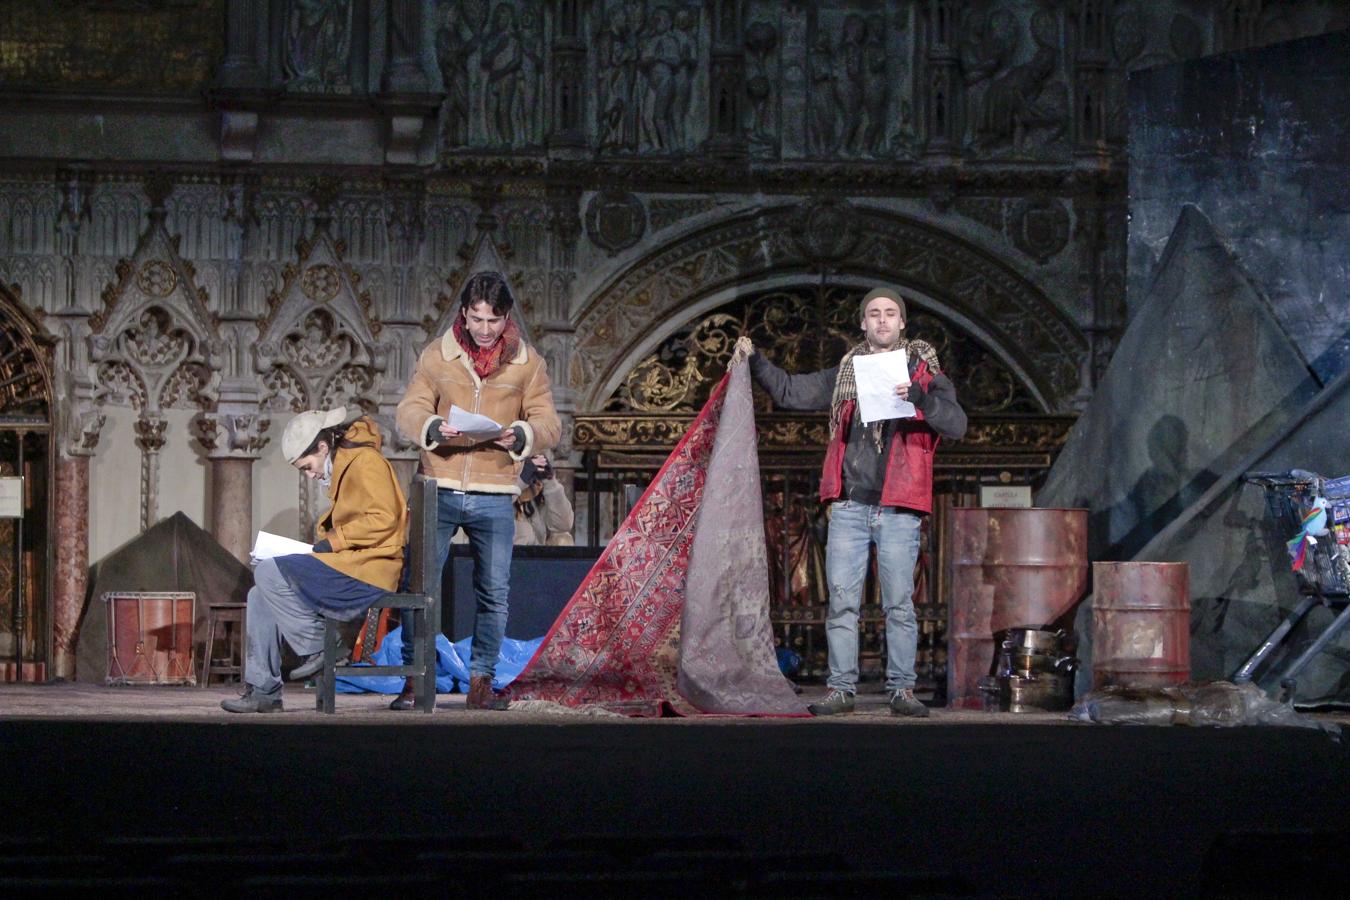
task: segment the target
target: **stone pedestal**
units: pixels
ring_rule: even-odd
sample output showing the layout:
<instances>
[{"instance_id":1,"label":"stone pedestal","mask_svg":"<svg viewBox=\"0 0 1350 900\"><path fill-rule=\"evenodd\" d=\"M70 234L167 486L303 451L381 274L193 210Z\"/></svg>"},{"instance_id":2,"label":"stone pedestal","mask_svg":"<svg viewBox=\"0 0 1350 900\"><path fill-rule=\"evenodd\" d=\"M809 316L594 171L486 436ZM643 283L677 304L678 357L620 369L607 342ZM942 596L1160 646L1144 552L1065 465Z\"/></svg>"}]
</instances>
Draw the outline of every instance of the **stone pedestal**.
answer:
<instances>
[{"instance_id":1,"label":"stone pedestal","mask_svg":"<svg viewBox=\"0 0 1350 900\"><path fill-rule=\"evenodd\" d=\"M88 586L89 550L89 457L61 454L56 462L55 493L55 519L51 532L61 537L55 543L53 583L53 654L52 677L73 679L75 674L75 647L76 631Z\"/></svg>"}]
</instances>

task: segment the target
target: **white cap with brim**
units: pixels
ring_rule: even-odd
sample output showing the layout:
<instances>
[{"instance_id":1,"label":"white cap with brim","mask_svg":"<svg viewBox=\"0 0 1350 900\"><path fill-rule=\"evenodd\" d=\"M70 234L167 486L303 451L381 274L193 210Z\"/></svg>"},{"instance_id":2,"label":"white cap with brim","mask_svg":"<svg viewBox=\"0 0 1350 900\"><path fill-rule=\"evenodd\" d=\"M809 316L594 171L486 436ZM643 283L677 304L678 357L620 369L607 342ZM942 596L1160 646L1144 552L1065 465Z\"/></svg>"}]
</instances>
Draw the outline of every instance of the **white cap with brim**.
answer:
<instances>
[{"instance_id":1,"label":"white cap with brim","mask_svg":"<svg viewBox=\"0 0 1350 900\"><path fill-rule=\"evenodd\" d=\"M282 452L288 463L293 465L305 454L321 430L343 424L347 419L347 408L343 406L328 410L308 410L300 413L290 420L283 433L281 443Z\"/></svg>"}]
</instances>

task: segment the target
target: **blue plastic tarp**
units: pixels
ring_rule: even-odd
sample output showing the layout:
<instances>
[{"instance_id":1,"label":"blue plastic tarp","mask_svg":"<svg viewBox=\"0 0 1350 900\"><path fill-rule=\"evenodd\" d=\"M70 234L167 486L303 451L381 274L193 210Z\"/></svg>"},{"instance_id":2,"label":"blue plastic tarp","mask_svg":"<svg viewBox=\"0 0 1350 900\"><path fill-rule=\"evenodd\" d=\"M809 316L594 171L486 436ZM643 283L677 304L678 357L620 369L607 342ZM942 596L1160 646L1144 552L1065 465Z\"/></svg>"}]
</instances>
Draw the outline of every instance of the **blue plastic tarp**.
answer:
<instances>
[{"instance_id":1,"label":"blue plastic tarp","mask_svg":"<svg viewBox=\"0 0 1350 900\"><path fill-rule=\"evenodd\" d=\"M452 644L444 634L438 634L436 639L437 657L437 693L466 692L470 678L468 662L471 654L472 637ZM542 641L542 637L529 640L505 638L498 659L492 687L502 689L517 677L532 657ZM350 676L336 678L336 691L340 693L357 693L370 692L388 694L400 694L404 679L398 676ZM401 627L388 632L373 656L373 665L401 665L402 636Z\"/></svg>"}]
</instances>

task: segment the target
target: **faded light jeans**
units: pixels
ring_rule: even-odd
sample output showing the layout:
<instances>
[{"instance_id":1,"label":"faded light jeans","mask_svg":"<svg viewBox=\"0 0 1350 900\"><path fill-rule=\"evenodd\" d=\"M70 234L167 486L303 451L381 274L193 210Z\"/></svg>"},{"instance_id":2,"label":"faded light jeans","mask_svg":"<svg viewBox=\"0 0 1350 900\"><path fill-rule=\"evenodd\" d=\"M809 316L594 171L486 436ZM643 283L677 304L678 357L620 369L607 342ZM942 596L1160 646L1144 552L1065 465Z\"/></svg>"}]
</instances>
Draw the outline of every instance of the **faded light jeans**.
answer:
<instances>
[{"instance_id":1,"label":"faded light jeans","mask_svg":"<svg viewBox=\"0 0 1350 900\"><path fill-rule=\"evenodd\" d=\"M437 535L438 571L443 570L454 534L462 527L466 532L473 561L473 584L476 606L470 663L470 676L493 676L506 629L510 572L515 528L513 496L508 494L468 493L441 488L437 492ZM414 619L410 612L403 615L403 636L402 657L404 665L411 665L413 657Z\"/></svg>"},{"instance_id":2,"label":"faded light jeans","mask_svg":"<svg viewBox=\"0 0 1350 900\"><path fill-rule=\"evenodd\" d=\"M921 516L898 508L874 506L845 499L832 504L826 552L829 597L826 630L830 674L827 683L830 688L854 694L859 676L858 620L869 559L869 545L876 544L887 648L886 690L912 689L916 681L915 666L918 636L917 620L912 600L914 569L919 550Z\"/></svg>"}]
</instances>

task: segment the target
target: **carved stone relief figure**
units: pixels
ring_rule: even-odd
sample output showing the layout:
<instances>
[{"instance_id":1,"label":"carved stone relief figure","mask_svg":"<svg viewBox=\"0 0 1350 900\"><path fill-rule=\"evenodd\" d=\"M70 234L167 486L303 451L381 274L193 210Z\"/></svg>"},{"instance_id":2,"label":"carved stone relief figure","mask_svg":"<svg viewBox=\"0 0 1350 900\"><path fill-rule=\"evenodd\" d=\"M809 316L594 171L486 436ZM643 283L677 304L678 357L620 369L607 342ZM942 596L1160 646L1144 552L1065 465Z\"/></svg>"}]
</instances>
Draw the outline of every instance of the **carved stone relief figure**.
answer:
<instances>
[{"instance_id":1,"label":"carved stone relief figure","mask_svg":"<svg viewBox=\"0 0 1350 900\"><path fill-rule=\"evenodd\" d=\"M624 6L615 3L601 19L596 41L597 55L597 82L599 147L603 150L632 152L636 150L636 110L634 106L638 38L636 25L631 23Z\"/></svg>"},{"instance_id":2,"label":"carved stone relief figure","mask_svg":"<svg viewBox=\"0 0 1350 900\"><path fill-rule=\"evenodd\" d=\"M680 7L674 15L674 37L678 51L678 64L674 75L675 91L673 106L673 129L675 145L678 149L691 149L694 141L693 123L690 119L693 84L698 63L697 13L688 7Z\"/></svg>"},{"instance_id":3,"label":"carved stone relief figure","mask_svg":"<svg viewBox=\"0 0 1350 900\"><path fill-rule=\"evenodd\" d=\"M844 19L843 32L837 50L835 88L835 98L842 121L842 131L839 142L843 152L859 156L863 151L863 118L864 74L866 25L861 15L851 14Z\"/></svg>"},{"instance_id":4,"label":"carved stone relief figure","mask_svg":"<svg viewBox=\"0 0 1350 900\"><path fill-rule=\"evenodd\" d=\"M501 147L513 145L516 136L523 133L518 100L521 84L524 55L522 41L516 29L514 7L502 2L493 10L492 25L479 65L485 74L484 93L484 111L485 129L489 144Z\"/></svg>"},{"instance_id":5,"label":"carved stone relief figure","mask_svg":"<svg viewBox=\"0 0 1350 900\"><path fill-rule=\"evenodd\" d=\"M972 112L971 118L981 121L985 118L985 95L990 89L994 79L1013 65L1020 38L1020 26L1015 16L1006 10L996 9L982 17L972 11L963 28L963 39L960 45L961 73L965 88L968 107ZM981 126L974 127L978 142Z\"/></svg>"},{"instance_id":6,"label":"carved stone relief figure","mask_svg":"<svg viewBox=\"0 0 1350 900\"><path fill-rule=\"evenodd\" d=\"M312 92L345 92L351 89L348 68L351 41L352 15L352 0L289 0L286 9L284 68L287 86L294 90Z\"/></svg>"},{"instance_id":7,"label":"carved stone relief figure","mask_svg":"<svg viewBox=\"0 0 1350 900\"><path fill-rule=\"evenodd\" d=\"M757 20L746 29L745 39L752 63L746 85L751 107L750 137L753 143L762 148L771 147L776 143L771 112L773 106L774 80L771 76L770 58L778 43L778 32L772 24Z\"/></svg>"},{"instance_id":8,"label":"carved stone relief figure","mask_svg":"<svg viewBox=\"0 0 1350 900\"><path fill-rule=\"evenodd\" d=\"M890 74L888 70L889 53L885 41L886 22L883 15L875 15L868 21L866 46L864 51L863 94L867 122L864 133L864 146L872 156L882 156L887 126L886 116L890 87Z\"/></svg>"},{"instance_id":9,"label":"carved stone relief figure","mask_svg":"<svg viewBox=\"0 0 1350 900\"><path fill-rule=\"evenodd\" d=\"M521 16L520 38L522 50L518 119L521 124L520 136L525 144L537 144L542 138L543 131L544 91L543 79L544 63L543 37L538 12L527 10Z\"/></svg>"},{"instance_id":10,"label":"carved stone relief figure","mask_svg":"<svg viewBox=\"0 0 1350 900\"><path fill-rule=\"evenodd\" d=\"M676 74L680 66L680 46L673 30L673 21L669 8L659 7L653 12L640 52L639 67L646 85L641 97L642 148L662 152L671 152L677 149L674 131L676 84Z\"/></svg>"},{"instance_id":11,"label":"carved stone relief figure","mask_svg":"<svg viewBox=\"0 0 1350 900\"><path fill-rule=\"evenodd\" d=\"M810 97L810 110L807 134L809 152L816 156L826 156L834 153L837 148L839 124L839 107L834 100L835 92L834 54L829 35L823 31L818 31L808 59L808 73Z\"/></svg>"},{"instance_id":12,"label":"carved stone relief figure","mask_svg":"<svg viewBox=\"0 0 1350 900\"><path fill-rule=\"evenodd\" d=\"M442 129L443 146L447 148L467 145L469 138L470 105L468 61L473 51L473 40L466 33L461 11L454 2L442 7L440 24L435 37L436 54L446 96Z\"/></svg>"},{"instance_id":13,"label":"carved stone relief figure","mask_svg":"<svg viewBox=\"0 0 1350 900\"><path fill-rule=\"evenodd\" d=\"M1036 48L1030 61L1014 65L1010 62L1017 43L1016 21L992 14L982 47L989 52L969 74L995 71L983 94L973 128L973 145L978 151L995 153L1010 151L1021 154L1060 140L1066 132L1068 112L1067 91L1062 82L1052 80L1058 68L1057 29L1053 15L1043 10L1034 13L1031 29ZM995 70L991 67L1001 62L1008 63Z\"/></svg>"}]
</instances>

